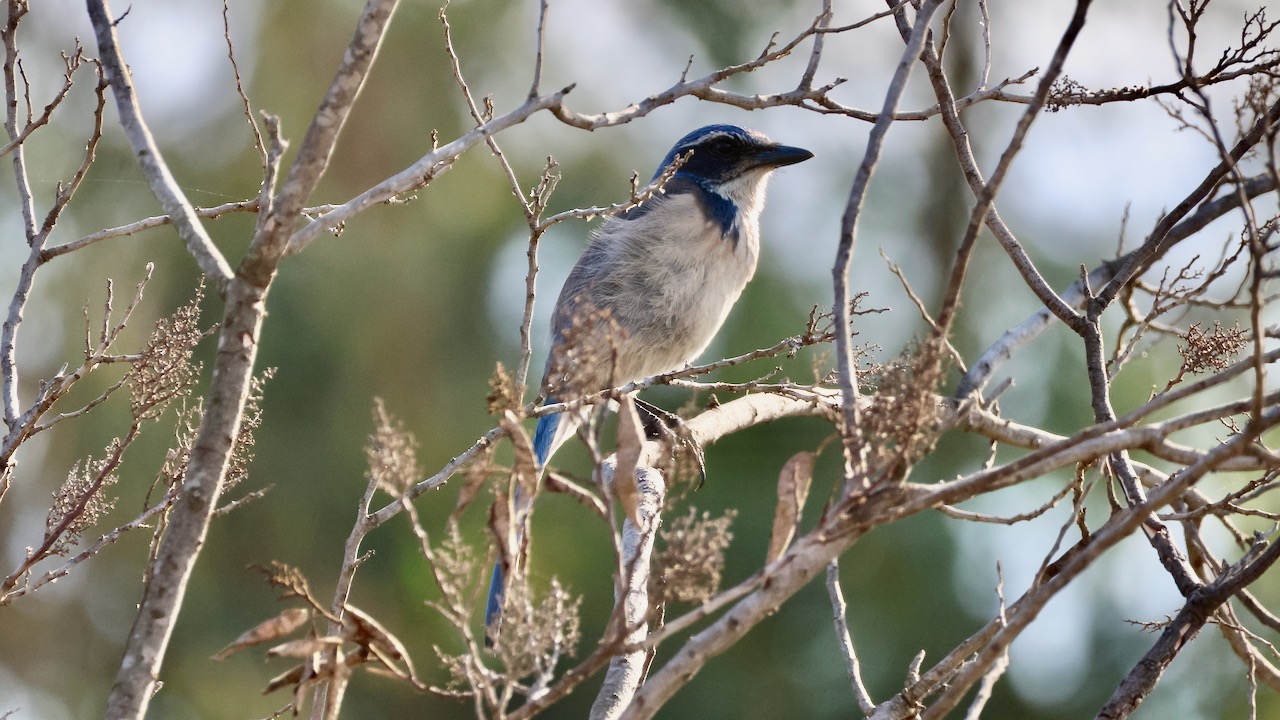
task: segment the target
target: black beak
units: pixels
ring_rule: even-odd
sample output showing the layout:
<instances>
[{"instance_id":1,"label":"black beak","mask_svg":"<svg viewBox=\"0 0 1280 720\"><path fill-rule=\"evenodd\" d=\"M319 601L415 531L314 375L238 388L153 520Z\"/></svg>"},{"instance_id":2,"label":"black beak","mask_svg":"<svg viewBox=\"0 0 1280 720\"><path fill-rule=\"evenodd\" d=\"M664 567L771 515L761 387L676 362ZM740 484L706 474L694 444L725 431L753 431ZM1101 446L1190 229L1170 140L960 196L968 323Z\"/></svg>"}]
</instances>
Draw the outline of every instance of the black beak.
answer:
<instances>
[{"instance_id":1,"label":"black beak","mask_svg":"<svg viewBox=\"0 0 1280 720\"><path fill-rule=\"evenodd\" d=\"M795 164L809 159L815 156L810 151L797 147L782 145L775 145L763 149L755 155L756 166L774 168Z\"/></svg>"}]
</instances>

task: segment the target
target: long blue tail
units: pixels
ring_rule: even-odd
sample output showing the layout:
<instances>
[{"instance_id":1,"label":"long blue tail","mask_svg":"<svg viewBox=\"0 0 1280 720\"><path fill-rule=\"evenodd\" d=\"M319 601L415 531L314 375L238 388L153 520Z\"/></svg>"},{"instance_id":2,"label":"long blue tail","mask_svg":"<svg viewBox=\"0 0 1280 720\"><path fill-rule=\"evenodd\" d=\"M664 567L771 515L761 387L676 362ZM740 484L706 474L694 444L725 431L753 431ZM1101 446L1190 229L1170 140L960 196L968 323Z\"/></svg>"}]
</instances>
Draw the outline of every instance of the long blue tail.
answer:
<instances>
[{"instance_id":1,"label":"long blue tail","mask_svg":"<svg viewBox=\"0 0 1280 720\"><path fill-rule=\"evenodd\" d=\"M488 593L485 613L486 643L490 645L496 637L497 627L502 606L505 581L502 559L495 563ZM540 417L537 424L533 441L533 446L539 474L544 469L551 453L562 417L560 413ZM513 504L518 508L522 501L517 487ZM522 527L516 531L518 540L522 534ZM547 403L555 403L554 399L548 398Z\"/></svg>"}]
</instances>

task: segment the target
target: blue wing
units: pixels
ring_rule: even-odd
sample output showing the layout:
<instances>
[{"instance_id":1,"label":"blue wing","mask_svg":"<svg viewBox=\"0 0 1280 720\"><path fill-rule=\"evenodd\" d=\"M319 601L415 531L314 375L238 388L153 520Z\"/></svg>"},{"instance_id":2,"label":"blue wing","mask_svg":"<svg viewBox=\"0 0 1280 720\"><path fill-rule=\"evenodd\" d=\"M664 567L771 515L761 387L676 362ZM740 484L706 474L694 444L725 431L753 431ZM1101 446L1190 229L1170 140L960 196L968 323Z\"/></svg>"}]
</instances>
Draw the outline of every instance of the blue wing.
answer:
<instances>
[{"instance_id":1,"label":"blue wing","mask_svg":"<svg viewBox=\"0 0 1280 720\"><path fill-rule=\"evenodd\" d=\"M547 461L557 445L557 431L561 424L562 414L543 415L539 420L536 427L533 442L533 447L538 467L540 471L544 468ZM555 398L548 398L547 404L558 402Z\"/></svg>"}]
</instances>

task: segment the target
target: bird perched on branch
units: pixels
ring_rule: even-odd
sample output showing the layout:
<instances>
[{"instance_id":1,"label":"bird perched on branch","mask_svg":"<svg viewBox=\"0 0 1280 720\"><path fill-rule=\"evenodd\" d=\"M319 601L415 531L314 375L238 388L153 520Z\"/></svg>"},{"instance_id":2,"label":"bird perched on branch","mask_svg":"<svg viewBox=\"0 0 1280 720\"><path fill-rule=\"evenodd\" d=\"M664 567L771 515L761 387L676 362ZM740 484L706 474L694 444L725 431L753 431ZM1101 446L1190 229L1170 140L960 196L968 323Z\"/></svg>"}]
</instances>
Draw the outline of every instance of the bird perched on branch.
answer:
<instances>
[{"instance_id":1,"label":"bird perched on branch","mask_svg":"<svg viewBox=\"0 0 1280 720\"><path fill-rule=\"evenodd\" d=\"M707 347L758 265L759 222L771 170L812 158L810 151L773 142L762 133L730 125L708 125L681 138L661 162L653 180L678 165L657 196L626 212L606 220L594 235L587 249L570 273L557 300L552 321L552 343L541 389L548 405L685 367ZM543 415L537 423L533 445L539 471L582 421L586 410ZM486 610L486 625L490 638L495 637L504 591L504 569L501 559L495 567Z\"/></svg>"}]
</instances>

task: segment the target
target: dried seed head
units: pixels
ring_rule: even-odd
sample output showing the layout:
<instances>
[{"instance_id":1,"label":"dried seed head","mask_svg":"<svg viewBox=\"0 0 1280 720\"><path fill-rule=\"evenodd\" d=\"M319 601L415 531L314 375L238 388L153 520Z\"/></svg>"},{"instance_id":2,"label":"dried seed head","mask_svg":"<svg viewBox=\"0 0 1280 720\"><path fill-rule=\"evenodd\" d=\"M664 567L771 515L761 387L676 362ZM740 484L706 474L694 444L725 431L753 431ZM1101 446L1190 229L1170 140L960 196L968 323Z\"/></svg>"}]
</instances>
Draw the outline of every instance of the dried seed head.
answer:
<instances>
[{"instance_id":1,"label":"dried seed head","mask_svg":"<svg viewBox=\"0 0 1280 720\"><path fill-rule=\"evenodd\" d=\"M78 462L71 468L65 481L53 494L53 501L46 517L46 534L58 536L48 552L57 555L67 555L81 539L83 534L114 508L116 499L105 494L106 489L115 484L119 478L112 470L114 464L109 459L118 456L120 450L119 439L113 439L107 449L103 459Z\"/></svg>"},{"instance_id":2,"label":"dried seed head","mask_svg":"<svg viewBox=\"0 0 1280 720\"><path fill-rule=\"evenodd\" d=\"M144 349L132 363L127 379L131 396L131 408L135 420L153 419L161 414L171 400L189 395L200 372L200 364L191 362L195 346L206 334L199 328L199 304L203 296L203 283L197 286L193 299L170 316L159 320Z\"/></svg>"},{"instance_id":3,"label":"dried seed head","mask_svg":"<svg viewBox=\"0 0 1280 720\"><path fill-rule=\"evenodd\" d=\"M494 372L489 381L490 392L486 397L486 406L489 414L499 414L507 410L513 410L519 407L521 398L514 379L507 371L503 363L497 361Z\"/></svg>"},{"instance_id":4,"label":"dried seed head","mask_svg":"<svg viewBox=\"0 0 1280 720\"><path fill-rule=\"evenodd\" d=\"M262 424L262 402L265 383L274 377L275 368L267 368L259 375L251 379L251 384L242 415L241 425L234 442L224 482L224 490L234 487L248 477L248 468L254 458L253 451L256 432Z\"/></svg>"},{"instance_id":5,"label":"dried seed head","mask_svg":"<svg viewBox=\"0 0 1280 720\"><path fill-rule=\"evenodd\" d=\"M673 601L701 603L713 596L719 589L725 562L725 553L734 536L729 527L737 513L731 509L714 520L706 511L699 517L695 508L690 508L688 515L677 518L659 533L665 547L655 560L655 571L652 575L650 595L656 605Z\"/></svg>"},{"instance_id":6,"label":"dried seed head","mask_svg":"<svg viewBox=\"0 0 1280 720\"><path fill-rule=\"evenodd\" d=\"M574 654L580 638L579 611L581 599L572 595L554 578L541 603L534 603L527 584L517 573L513 578L504 601L503 623L491 649L505 669L506 676L512 680L534 676L546 676L552 672L561 657Z\"/></svg>"},{"instance_id":7,"label":"dried seed head","mask_svg":"<svg viewBox=\"0 0 1280 720\"><path fill-rule=\"evenodd\" d=\"M369 439L365 449L369 476L383 491L395 496L401 495L416 483L420 475L416 454L417 443L413 435L405 430L402 422L388 414L382 399L376 398L373 413L375 428Z\"/></svg>"},{"instance_id":8,"label":"dried seed head","mask_svg":"<svg viewBox=\"0 0 1280 720\"><path fill-rule=\"evenodd\" d=\"M1177 350L1184 360L1180 373L1200 374L1221 371L1231 364L1248 342L1246 331L1240 328L1238 321L1229 329L1224 329L1219 322L1215 321L1212 331L1206 332L1202 330L1200 322L1191 325L1183 336L1186 345L1178 345Z\"/></svg>"},{"instance_id":9,"label":"dried seed head","mask_svg":"<svg viewBox=\"0 0 1280 720\"><path fill-rule=\"evenodd\" d=\"M872 466L882 468L886 477L901 477L914 461L929 450L936 438L939 412L936 390L946 372L945 357L940 343L929 342L907 348L899 358L875 369L868 384L876 390L872 400L862 417L863 442L873 451Z\"/></svg>"}]
</instances>

